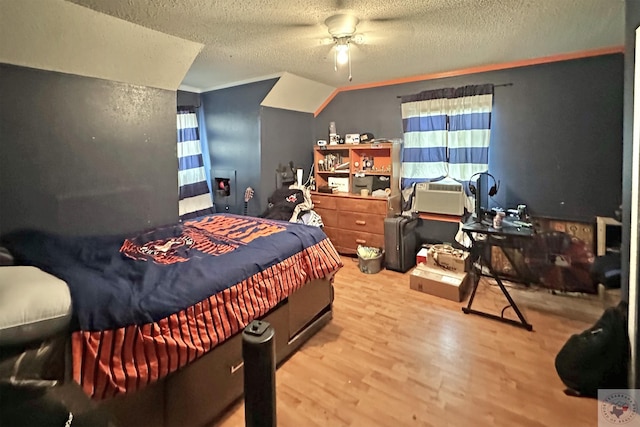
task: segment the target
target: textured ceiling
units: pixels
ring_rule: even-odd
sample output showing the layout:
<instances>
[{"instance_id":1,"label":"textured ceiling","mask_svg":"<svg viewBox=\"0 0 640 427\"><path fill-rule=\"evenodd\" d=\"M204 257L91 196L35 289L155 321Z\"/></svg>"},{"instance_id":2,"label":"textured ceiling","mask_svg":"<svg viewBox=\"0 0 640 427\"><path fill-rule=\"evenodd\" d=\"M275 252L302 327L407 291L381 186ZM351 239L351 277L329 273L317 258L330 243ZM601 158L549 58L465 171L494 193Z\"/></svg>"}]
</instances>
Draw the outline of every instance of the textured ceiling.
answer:
<instances>
[{"instance_id":1,"label":"textured ceiling","mask_svg":"<svg viewBox=\"0 0 640 427\"><path fill-rule=\"evenodd\" d=\"M260 79L286 72L335 87L363 84L419 75L587 50L620 46L624 44L624 0L279 0L68 0L74 3L168 34L203 44L203 48L184 78L183 85L203 91ZM353 47L352 54L353 81L348 82L346 69L335 70L325 19L337 13L352 13L360 19L356 33L362 35L363 43Z\"/></svg>"}]
</instances>

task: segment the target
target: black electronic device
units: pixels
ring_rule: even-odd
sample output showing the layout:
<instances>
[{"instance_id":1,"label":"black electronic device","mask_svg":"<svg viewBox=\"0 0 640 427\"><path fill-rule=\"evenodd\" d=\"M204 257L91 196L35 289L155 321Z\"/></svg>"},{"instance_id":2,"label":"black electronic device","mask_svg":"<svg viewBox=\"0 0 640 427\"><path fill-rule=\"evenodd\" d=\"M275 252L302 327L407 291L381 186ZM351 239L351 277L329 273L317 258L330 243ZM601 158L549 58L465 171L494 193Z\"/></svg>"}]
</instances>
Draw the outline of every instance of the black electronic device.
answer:
<instances>
[{"instance_id":1,"label":"black electronic device","mask_svg":"<svg viewBox=\"0 0 640 427\"><path fill-rule=\"evenodd\" d=\"M469 192L475 197L475 212L474 216L475 222L479 223L483 220L485 212L489 211L489 197L492 197L496 195L499 189L500 182L495 179L489 172L482 172L481 173L477 173L471 176L469 180ZM493 180L493 184L489 189L489 177ZM473 177L478 177L473 185Z\"/></svg>"},{"instance_id":2,"label":"black electronic device","mask_svg":"<svg viewBox=\"0 0 640 427\"><path fill-rule=\"evenodd\" d=\"M484 189L486 186L486 177L480 175L477 180L475 192L472 185L470 185L470 189L475 198L475 218L476 222L481 223L484 218L484 210L488 203L484 199L485 193Z\"/></svg>"}]
</instances>

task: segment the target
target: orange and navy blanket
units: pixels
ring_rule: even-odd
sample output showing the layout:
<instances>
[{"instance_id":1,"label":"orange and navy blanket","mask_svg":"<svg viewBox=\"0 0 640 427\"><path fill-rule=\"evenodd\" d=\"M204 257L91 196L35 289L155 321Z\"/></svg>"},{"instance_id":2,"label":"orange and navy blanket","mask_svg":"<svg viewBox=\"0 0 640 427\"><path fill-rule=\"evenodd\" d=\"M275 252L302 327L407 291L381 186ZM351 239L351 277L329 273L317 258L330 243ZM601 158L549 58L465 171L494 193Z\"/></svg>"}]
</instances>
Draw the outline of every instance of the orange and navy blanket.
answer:
<instances>
[{"instance_id":1,"label":"orange and navy blanket","mask_svg":"<svg viewBox=\"0 0 640 427\"><path fill-rule=\"evenodd\" d=\"M21 231L3 237L2 241L19 264L35 266L64 280L70 288L73 306L72 327L73 377L91 397L100 399L139 389L163 377L196 359L241 330L254 319L263 316L294 291L309 281L329 276L342 266L339 255L320 228L287 222L224 214L215 214L129 236L65 237L39 231Z\"/></svg>"}]
</instances>

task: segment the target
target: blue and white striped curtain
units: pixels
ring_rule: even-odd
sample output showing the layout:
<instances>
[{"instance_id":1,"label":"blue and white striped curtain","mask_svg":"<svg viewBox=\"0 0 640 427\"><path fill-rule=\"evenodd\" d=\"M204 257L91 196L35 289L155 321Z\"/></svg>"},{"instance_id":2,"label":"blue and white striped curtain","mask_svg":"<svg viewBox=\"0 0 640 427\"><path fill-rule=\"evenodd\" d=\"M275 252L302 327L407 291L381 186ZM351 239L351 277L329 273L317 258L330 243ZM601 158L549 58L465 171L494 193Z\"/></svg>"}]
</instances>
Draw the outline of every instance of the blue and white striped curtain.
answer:
<instances>
[{"instance_id":1,"label":"blue and white striped curtain","mask_svg":"<svg viewBox=\"0 0 640 427\"><path fill-rule=\"evenodd\" d=\"M199 131L197 117L194 111L178 111L177 118L177 142L179 202L179 218L183 220L214 213L212 198L207 180L199 135Z\"/></svg>"},{"instance_id":2,"label":"blue and white striped curtain","mask_svg":"<svg viewBox=\"0 0 640 427\"><path fill-rule=\"evenodd\" d=\"M447 148L447 125L448 99L453 89L441 89L437 90L427 91L414 95L403 97L401 106L403 123L404 139L402 158L402 188L407 188L418 182L440 180L448 175Z\"/></svg>"},{"instance_id":3,"label":"blue and white striped curtain","mask_svg":"<svg viewBox=\"0 0 640 427\"><path fill-rule=\"evenodd\" d=\"M491 116L493 97L493 84L475 86L468 86L457 88L449 101L449 109L448 113L449 121L448 145L449 151L449 177L461 182L468 182L471 176L477 173L488 171Z\"/></svg>"},{"instance_id":4,"label":"blue and white striped curtain","mask_svg":"<svg viewBox=\"0 0 640 427\"><path fill-rule=\"evenodd\" d=\"M422 92L418 94L402 97L402 114L404 134L404 141L402 165L402 189L408 188L417 182L434 181L447 177L466 183L474 173L488 171L488 155L490 136L491 112L493 97L493 84L475 86L467 86L455 89L447 88Z\"/></svg>"}]
</instances>

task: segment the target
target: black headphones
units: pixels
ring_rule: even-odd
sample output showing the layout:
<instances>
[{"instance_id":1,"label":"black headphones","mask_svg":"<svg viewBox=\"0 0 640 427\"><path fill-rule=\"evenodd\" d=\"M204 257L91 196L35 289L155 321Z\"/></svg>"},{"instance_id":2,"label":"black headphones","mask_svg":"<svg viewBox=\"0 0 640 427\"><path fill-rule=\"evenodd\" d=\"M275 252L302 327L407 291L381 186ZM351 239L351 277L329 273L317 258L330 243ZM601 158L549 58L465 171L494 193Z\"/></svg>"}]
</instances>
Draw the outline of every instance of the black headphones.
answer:
<instances>
[{"instance_id":1,"label":"black headphones","mask_svg":"<svg viewBox=\"0 0 640 427\"><path fill-rule=\"evenodd\" d=\"M486 172L481 172L479 173L474 173L469 180L469 185L468 183L470 193L475 197L477 192L475 185L472 184L473 179L475 176L479 176L485 174L489 176L493 181L493 186L489 189L488 194L490 198L497 194L500 185L500 181L495 182L497 181L490 173Z\"/></svg>"}]
</instances>

